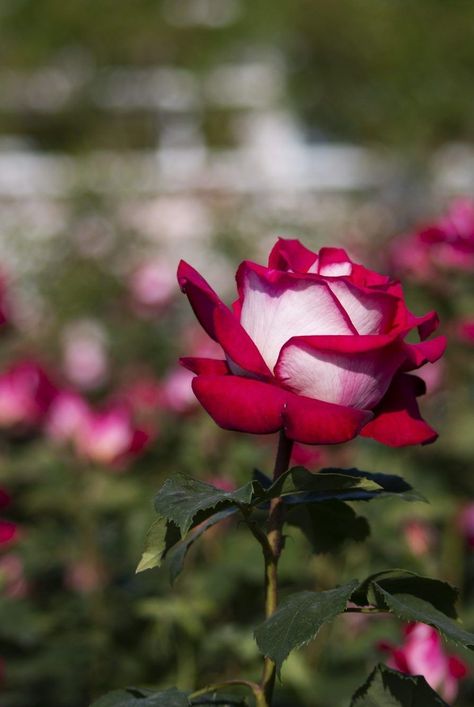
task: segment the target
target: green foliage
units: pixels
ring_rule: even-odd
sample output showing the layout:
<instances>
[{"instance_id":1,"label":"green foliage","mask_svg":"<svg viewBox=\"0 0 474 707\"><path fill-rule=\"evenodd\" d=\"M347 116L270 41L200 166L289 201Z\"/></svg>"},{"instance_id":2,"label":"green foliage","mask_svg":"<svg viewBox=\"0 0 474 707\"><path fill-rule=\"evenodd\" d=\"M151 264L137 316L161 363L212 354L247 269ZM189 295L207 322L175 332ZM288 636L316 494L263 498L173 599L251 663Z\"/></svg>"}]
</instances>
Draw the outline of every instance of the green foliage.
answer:
<instances>
[{"instance_id":1,"label":"green foliage","mask_svg":"<svg viewBox=\"0 0 474 707\"><path fill-rule=\"evenodd\" d=\"M435 627L447 638L474 651L474 634L465 630L454 620L457 616L454 604L457 597L457 591L445 582L419 576L401 571L394 571L389 573L381 573L370 578L353 594L352 600L362 606L369 603L383 611L390 611L402 620L426 623Z\"/></svg>"},{"instance_id":2,"label":"green foliage","mask_svg":"<svg viewBox=\"0 0 474 707\"><path fill-rule=\"evenodd\" d=\"M331 590L320 592L301 592L293 595L281 603L276 612L255 630L255 637L260 651L275 662L278 672L291 651L304 645L313 640L324 623L333 619L339 614L345 610L347 602L357 585L357 581L353 581L345 585Z\"/></svg>"},{"instance_id":3,"label":"green foliage","mask_svg":"<svg viewBox=\"0 0 474 707\"><path fill-rule=\"evenodd\" d=\"M447 705L435 691L429 686L424 677L420 676L409 676L388 668L383 665L378 665L371 674L364 685L356 692L351 703L351 707L447 707Z\"/></svg>"},{"instance_id":4,"label":"green foliage","mask_svg":"<svg viewBox=\"0 0 474 707\"><path fill-rule=\"evenodd\" d=\"M300 504L291 510L287 516L287 522L299 528L311 544L312 550L315 554L325 553L338 551L349 540L360 542L366 540L370 533L370 528L366 518L358 516L348 504L338 500L333 500L314 504Z\"/></svg>"}]
</instances>

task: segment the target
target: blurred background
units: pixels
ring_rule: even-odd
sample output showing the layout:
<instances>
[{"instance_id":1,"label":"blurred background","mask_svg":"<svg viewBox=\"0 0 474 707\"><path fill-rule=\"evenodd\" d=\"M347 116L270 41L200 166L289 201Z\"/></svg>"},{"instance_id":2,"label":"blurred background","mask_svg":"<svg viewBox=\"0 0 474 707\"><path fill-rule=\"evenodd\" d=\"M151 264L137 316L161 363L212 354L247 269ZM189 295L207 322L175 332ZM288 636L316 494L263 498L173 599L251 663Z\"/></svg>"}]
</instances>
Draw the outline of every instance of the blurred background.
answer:
<instances>
[{"instance_id":1,"label":"blurred background","mask_svg":"<svg viewBox=\"0 0 474 707\"><path fill-rule=\"evenodd\" d=\"M294 461L313 468L335 465L402 474L431 501L430 505L382 501L357 509L370 519L374 533L365 544L344 545L336 554L313 555L297 529L291 530L282 567L282 594L305 588L321 589L389 567L403 567L449 580L461 588L460 610L467 628L474 630L474 408L474 206L469 200L474 188L474 5L463 0L311 0L101 0L1 0L0 9L0 700L2 707L83 707L106 690L127 685L196 687L219 677L258 676L260 661L251 631L261 618L262 564L259 549L244 529L227 524L209 531L189 555L185 571L171 590L165 571L134 574L153 515L153 496L165 478L179 470L229 488L247 480L254 466L270 473L276 441L220 431L198 408L190 387L190 374L177 366L177 356L211 352L174 280L179 258L192 262L230 302L236 265L244 258L263 261L277 234L298 237L310 247L339 244L364 263L401 278L414 313L437 309L450 344L444 361L423 371L429 392L422 404L426 418L441 434L434 448L391 450L364 439L334 448L297 448ZM319 639L287 660L278 697L280 707L344 707L375 664L415 639L392 619L348 616L323 629ZM473 661L441 642L416 672L425 672L450 704L466 707L474 702Z\"/></svg>"}]
</instances>

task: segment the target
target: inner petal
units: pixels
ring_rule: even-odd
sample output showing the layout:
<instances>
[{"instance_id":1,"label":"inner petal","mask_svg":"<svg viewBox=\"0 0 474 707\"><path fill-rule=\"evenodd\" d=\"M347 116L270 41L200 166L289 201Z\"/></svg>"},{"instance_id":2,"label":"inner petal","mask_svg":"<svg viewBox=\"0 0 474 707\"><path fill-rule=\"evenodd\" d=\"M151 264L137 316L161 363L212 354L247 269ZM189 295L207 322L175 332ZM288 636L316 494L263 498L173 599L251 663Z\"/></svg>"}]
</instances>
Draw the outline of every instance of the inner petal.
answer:
<instances>
[{"instance_id":1,"label":"inner petal","mask_svg":"<svg viewBox=\"0 0 474 707\"><path fill-rule=\"evenodd\" d=\"M358 409L372 409L381 399L387 390L395 371L401 363L400 353L389 352L385 349L355 354L343 354L332 351L319 351L301 344L291 343L283 349L277 367L277 378L293 392L316 399Z\"/></svg>"},{"instance_id":2,"label":"inner petal","mask_svg":"<svg viewBox=\"0 0 474 707\"><path fill-rule=\"evenodd\" d=\"M241 324L252 338L269 368L273 370L282 347L292 336L315 335L341 335L354 333L346 314L324 282L286 277L273 282L248 267L243 276L243 302L241 316Z\"/></svg>"},{"instance_id":3,"label":"inner petal","mask_svg":"<svg viewBox=\"0 0 474 707\"><path fill-rule=\"evenodd\" d=\"M359 334L382 334L388 331L395 312L395 300L384 293L369 294L344 280L328 281L328 285L346 311Z\"/></svg>"}]
</instances>

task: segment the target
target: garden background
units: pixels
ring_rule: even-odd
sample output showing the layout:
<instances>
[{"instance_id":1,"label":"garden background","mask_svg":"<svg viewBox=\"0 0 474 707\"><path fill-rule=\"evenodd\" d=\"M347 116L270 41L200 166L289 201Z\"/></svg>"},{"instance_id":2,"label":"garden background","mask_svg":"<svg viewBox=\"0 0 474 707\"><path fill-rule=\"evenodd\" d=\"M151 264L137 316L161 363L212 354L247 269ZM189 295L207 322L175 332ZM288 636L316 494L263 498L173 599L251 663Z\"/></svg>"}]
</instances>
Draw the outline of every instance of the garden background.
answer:
<instances>
[{"instance_id":1,"label":"garden background","mask_svg":"<svg viewBox=\"0 0 474 707\"><path fill-rule=\"evenodd\" d=\"M338 447L296 449L295 461L311 467L340 466L402 474L431 504L378 501L357 509L369 518L374 532L365 544L347 543L336 552L311 555L298 529L291 530L282 564L282 589L321 589L389 567L403 567L451 581L461 589L460 612L468 629L474 630L474 410L474 289L474 214L459 200L452 221L466 231L466 256L448 261L403 235L440 219L452 200L474 195L474 6L462 0L337 0L134 0L68 0L3 0L0 9L0 267L1 273L0 478L2 514L0 568L0 702L3 707L81 707L108 689L130 685L187 687L237 673L258 674L259 656L251 632L262 616L260 551L244 528L213 528L189 554L184 572L171 589L166 571L154 570L134 575L153 515L153 497L165 478L178 470L230 488L247 480L253 468L270 471L275 440L223 432L197 407L186 371L177 365L177 357L208 350L177 287L175 273L180 257L195 265L229 301L236 264L245 258L262 261L278 234L299 237L307 246L344 245L356 260L402 278L411 308L417 315L436 308L450 343L442 364L426 369L425 416L441 435L434 446L393 450L363 439ZM376 662L388 659L380 644L402 645L403 631L395 619L345 616L324 630L310 646L293 654L285 665L277 699L280 706L343 707ZM474 702L474 663L467 653L445 646L464 660L470 673L460 684L456 706L467 707ZM87 434L74 434L86 403L93 412Z\"/></svg>"}]
</instances>

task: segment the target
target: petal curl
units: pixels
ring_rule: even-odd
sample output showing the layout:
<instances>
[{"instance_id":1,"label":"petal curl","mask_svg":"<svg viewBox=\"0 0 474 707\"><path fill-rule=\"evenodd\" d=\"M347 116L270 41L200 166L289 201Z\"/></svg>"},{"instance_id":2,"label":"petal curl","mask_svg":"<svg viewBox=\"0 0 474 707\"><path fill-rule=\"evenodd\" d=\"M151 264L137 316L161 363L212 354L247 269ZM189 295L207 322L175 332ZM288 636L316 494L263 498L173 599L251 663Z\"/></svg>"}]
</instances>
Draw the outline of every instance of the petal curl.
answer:
<instances>
[{"instance_id":1,"label":"petal curl","mask_svg":"<svg viewBox=\"0 0 474 707\"><path fill-rule=\"evenodd\" d=\"M425 393L426 388L424 382L418 377L405 374L400 374L394 378L391 386L375 412L375 417L361 431L361 436L370 437L388 446L397 447L420 444L428 444L434 442L438 436L435 430L426 423L421 416L416 397Z\"/></svg>"},{"instance_id":2,"label":"petal curl","mask_svg":"<svg viewBox=\"0 0 474 707\"><path fill-rule=\"evenodd\" d=\"M269 268L285 271L291 271L299 273L306 273L318 261L318 255L307 248L297 239L288 239L280 237L272 249L269 256L268 263Z\"/></svg>"},{"instance_id":3,"label":"petal curl","mask_svg":"<svg viewBox=\"0 0 474 707\"><path fill-rule=\"evenodd\" d=\"M402 370L409 371L419 368L427 363L434 363L442 356L446 349L447 344L447 340L445 336L440 336L433 339L415 344L406 344L405 347L407 358Z\"/></svg>"},{"instance_id":4,"label":"petal curl","mask_svg":"<svg viewBox=\"0 0 474 707\"><path fill-rule=\"evenodd\" d=\"M221 359L217 359L194 357L181 357L178 362L185 368L198 375L203 374L223 375L227 375L230 373L227 361Z\"/></svg>"},{"instance_id":5,"label":"petal curl","mask_svg":"<svg viewBox=\"0 0 474 707\"><path fill-rule=\"evenodd\" d=\"M224 306L219 297L206 281L194 268L184 261L180 261L177 274L179 284L182 290L187 296L194 312L201 325L211 338L217 341L214 323L214 312L217 306Z\"/></svg>"},{"instance_id":6,"label":"petal curl","mask_svg":"<svg viewBox=\"0 0 474 707\"><path fill-rule=\"evenodd\" d=\"M324 277L331 277L350 276L352 272L352 262L345 250L340 248L325 247L320 249L317 267L317 273ZM316 272L312 267L310 272Z\"/></svg>"}]
</instances>

